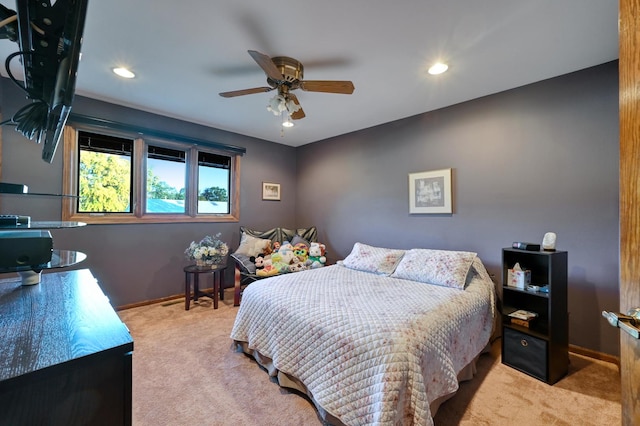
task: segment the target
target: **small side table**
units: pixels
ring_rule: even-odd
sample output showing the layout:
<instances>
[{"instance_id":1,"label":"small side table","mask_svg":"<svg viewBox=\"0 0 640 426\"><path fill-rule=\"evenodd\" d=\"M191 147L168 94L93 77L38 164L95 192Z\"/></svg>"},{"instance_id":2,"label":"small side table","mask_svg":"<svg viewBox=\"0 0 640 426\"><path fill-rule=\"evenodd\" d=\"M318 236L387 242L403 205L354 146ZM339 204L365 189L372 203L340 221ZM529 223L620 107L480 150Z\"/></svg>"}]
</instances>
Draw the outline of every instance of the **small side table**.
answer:
<instances>
[{"instance_id":1,"label":"small side table","mask_svg":"<svg viewBox=\"0 0 640 426\"><path fill-rule=\"evenodd\" d=\"M224 272L226 268L226 264L222 264L211 267L199 267L196 265L191 265L184 267L185 277L185 310L190 310L191 292L191 281L193 281L193 300L197 301L200 296L210 297L213 301L214 310L218 308L218 293L221 301L223 300L224 284ZM213 276L213 292L204 292L199 289L199 278L200 274L210 274Z\"/></svg>"}]
</instances>

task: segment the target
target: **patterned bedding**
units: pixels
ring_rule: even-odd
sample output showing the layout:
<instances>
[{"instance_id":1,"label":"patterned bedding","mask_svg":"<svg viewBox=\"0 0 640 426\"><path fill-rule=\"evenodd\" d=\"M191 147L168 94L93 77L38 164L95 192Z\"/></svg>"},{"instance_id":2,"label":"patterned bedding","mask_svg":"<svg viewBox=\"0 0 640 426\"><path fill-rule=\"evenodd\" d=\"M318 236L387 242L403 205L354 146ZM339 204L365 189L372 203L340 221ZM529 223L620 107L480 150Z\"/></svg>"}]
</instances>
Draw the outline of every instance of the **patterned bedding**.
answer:
<instances>
[{"instance_id":1,"label":"patterned bedding","mask_svg":"<svg viewBox=\"0 0 640 426\"><path fill-rule=\"evenodd\" d=\"M300 380L318 407L347 425L433 425L430 403L455 392L458 388L458 375L486 346L492 333L495 311L494 286L480 259L474 258L465 289L428 284L355 270L339 265L268 278L251 284L244 292L231 335L236 343L271 359L276 370Z\"/></svg>"}]
</instances>

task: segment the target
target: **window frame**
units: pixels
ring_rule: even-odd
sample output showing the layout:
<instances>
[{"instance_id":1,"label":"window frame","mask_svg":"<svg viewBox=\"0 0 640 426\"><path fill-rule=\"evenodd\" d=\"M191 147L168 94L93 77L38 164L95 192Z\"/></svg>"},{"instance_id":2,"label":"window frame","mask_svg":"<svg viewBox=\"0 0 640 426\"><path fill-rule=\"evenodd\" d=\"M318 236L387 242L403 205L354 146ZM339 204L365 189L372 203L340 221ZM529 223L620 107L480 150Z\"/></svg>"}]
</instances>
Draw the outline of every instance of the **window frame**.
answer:
<instances>
[{"instance_id":1,"label":"window frame","mask_svg":"<svg viewBox=\"0 0 640 426\"><path fill-rule=\"evenodd\" d=\"M240 214L239 202L240 198L240 160L241 154L191 142L179 142L158 136L145 136L138 133L83 124L67 124L63 134L63 193L78 195L78 163L79 153L78 132L82 131L129 139L133 141L132 166L132 194L133 204L131 213L78 213L77 208L77 200L75 196L62 198L62 221L79 221L92 224L170 223L182 222L187 223L210 222L238 222ZM146 213L147 145L159 146L186 151L187 178L185 184L185 213ZM230 212L226 213L198 213L198 151L208 152L230 157L230 186L228 193Z\"/></svg>"}]
</instances>

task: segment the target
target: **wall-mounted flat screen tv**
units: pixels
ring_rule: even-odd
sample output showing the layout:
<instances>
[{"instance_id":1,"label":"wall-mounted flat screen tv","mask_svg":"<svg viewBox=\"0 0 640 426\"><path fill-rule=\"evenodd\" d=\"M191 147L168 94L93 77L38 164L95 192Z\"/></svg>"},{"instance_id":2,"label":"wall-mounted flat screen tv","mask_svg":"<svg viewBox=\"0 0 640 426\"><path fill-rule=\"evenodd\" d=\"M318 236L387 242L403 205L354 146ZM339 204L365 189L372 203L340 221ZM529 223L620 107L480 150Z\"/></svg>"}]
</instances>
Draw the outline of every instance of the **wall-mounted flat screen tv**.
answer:
<instances>
[{"instance_id":1,"label":"wall-mounted flat screen tv","mask_svg":"<svg viewBox=\"0 0 640 426\"><path fill-rule=\"evenodd\" d=\"M8 76L26 92L27 97L31 102L16 112L12 118L2 123L15 125L17 130L30 139L42 144L42 159L48 163L52 162L72 106L87 8L87 0L16 0L16 11L4 7L0 8L0 38L4 38L18 43L18 50L6 58L5 66ZM24 81L20 82L11 72L10 63L17 56L21 60L24 72Z\"/></svg>"}]
</instances>

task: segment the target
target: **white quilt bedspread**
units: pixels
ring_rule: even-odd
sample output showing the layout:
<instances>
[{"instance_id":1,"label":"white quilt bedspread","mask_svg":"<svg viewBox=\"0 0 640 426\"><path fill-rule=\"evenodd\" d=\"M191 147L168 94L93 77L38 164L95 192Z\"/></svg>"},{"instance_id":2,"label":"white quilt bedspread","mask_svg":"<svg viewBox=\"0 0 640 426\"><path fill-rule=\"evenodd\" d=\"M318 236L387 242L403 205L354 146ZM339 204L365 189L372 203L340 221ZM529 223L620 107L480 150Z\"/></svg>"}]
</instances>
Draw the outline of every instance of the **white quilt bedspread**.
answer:
<instances>
[{"instance_id":1,"label":"white quilt bedspread","mask_svg":"<svg viewBox=\"0 0 640 426\"><path fill-rule=\"evenodd\" d=\"M472 267L473 278L464 290L432 285L356 271L337 265L264 279L251 284L245 290L230 337L236 341L248 343L248 347L272 359L276 369L299 379L306 387L317 404L347 425L433 425L429 406L432 401L455 392L458 388L457 374L481 352L490 339L495 311L494 285L477 257Z\"/></svg>"}]
</instances>

